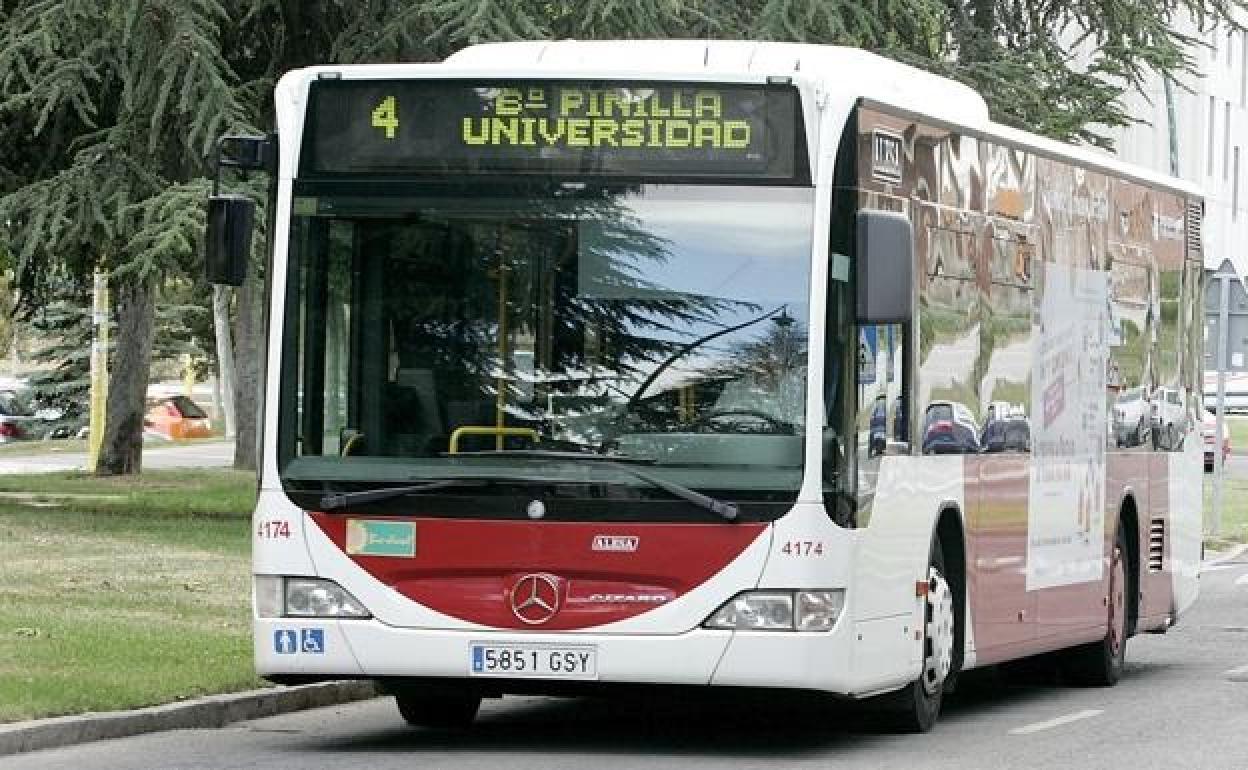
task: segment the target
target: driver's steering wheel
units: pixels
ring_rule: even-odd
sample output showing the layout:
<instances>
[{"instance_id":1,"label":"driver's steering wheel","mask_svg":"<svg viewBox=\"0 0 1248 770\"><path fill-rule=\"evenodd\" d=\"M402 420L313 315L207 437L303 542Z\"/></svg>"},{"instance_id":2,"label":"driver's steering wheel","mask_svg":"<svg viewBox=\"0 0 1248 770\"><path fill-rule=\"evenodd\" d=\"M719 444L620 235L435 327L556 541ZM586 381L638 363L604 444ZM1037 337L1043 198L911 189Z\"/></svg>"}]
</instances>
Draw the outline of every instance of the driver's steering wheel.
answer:
<instances>
[{"instance_id":1,"label":"driver's steering wheel","mask_svg":"<svg viewBox=\"0 0 1248 770\"><path fill-rule=\"evenodd\" d=\"M709 426L712 422L727 417L745 417L765 422L770 429L765 433L791 435L795 433L793 424L761 411L748 409L726 409L711 412L700 416L691 423L691 427ZM764 431L742 430L736 430L737 433L751 433ZM745 428L745 423L739 420L735 424Z\"/></svg>"}]
</instances>

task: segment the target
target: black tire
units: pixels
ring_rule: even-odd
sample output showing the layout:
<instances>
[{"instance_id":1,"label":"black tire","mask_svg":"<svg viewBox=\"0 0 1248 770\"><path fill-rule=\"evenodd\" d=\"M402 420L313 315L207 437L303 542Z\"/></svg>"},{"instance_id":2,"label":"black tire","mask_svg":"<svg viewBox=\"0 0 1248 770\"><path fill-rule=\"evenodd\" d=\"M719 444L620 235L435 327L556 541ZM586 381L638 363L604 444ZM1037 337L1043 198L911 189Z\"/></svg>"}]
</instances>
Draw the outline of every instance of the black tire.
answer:
<instances>
[{"instance_id":1,"label":"black tire","mask_svg":"<svg viewBox=\"0 0 1248 770\"><path fill-rule=\"evenodd\" d=\"M1066 651L1061 658L1062 670L1067 680L1076 685L1106 687L1115 685L1121 678L1124 666L1128 629L1127 589L1130 582L1127 576L1127 559L1126 534L1120 522L1117 530L1110 562L1110 570L1106 604L1108 617L1108 629L1104 639Z\"/></svg>"},{"instance_id":2,"label":"black tire","mask_svg":"<svg viewBox=\"0 0 1248 770\"><path fill-rule=\"evenodd\" d=\"M885 696L883 705L890 728L898 732L913 733L927 732L933 727L939 715L944 695L947 689L951 690L954 675L953 662L956 658L955 651L951 649L956 637L956 614L959 610L952 600L953 592L948 582L942 543L937 536L932 543L928 570L933 590L939 582L949 597L950 606L937 618L931 597L926 600L923 647L924 653L923 669L917 679L898 691ZM949 648L940 653L935 649L932 631L937 631L936 638L948 640ZM942 654L946 659L942 665Z\"/></svg>"},{"instance_id":3,"label":"black tire","mask_svg":"<svg viewBox=\"0 0 1248 770\"><path fill-rule=\"evenodd\" d=\"M432 693L416 691L396 693L394 697L401 716L410 726L446 729L466 728L474 721L482 700L480 696L467 694Z\"/></svg>"}]
</instances>

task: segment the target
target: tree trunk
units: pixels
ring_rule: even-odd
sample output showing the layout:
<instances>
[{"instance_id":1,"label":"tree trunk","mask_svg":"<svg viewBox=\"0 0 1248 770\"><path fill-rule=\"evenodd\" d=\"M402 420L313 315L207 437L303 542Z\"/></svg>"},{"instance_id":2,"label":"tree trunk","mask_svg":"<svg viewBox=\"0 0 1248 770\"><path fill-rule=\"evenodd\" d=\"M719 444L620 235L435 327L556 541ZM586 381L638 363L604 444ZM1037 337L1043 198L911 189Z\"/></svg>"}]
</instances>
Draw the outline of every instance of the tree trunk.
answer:
<instances>
[{"instance_id":1,"label":"tree trunk","mask_svg":"<svg viewBox=\"0 0 1248 770\"><path fill-rule=\"evenodd\" d=\"M149 279L131 279L117 285L113 290L117 323L115 343L115 357L112 362L106 410L107 414L103 442L96 472L99 476L138 474L141 470L145 401L150 369L154 323L154 286Z\"/></svg>"},{"instance_id":2,"label":"tree trunk","mask_svg":"<svg viewBox=\"0 0 1248 770\"><path fill-rule=\"evenodd\" d=\"M230 295L227 287L220 285L213 285L213 309L216 349L219 374L218 381L226 437L236 436L235 395L235 386L236 376L233 344L230 331L229 316Z\"/></svg>"},{"instance_id":3,"label":"tree trunk","mask_svg":"<svg viewBox=\"0 0 1248 770\"><path fill-rule=\"evenodd\" d=\"M261 384L258 380L260 365L262 324L260 314L263 283L262 278L252 275L237 291L237 326L235 332L235 417L236 425L234 467L240 470L257 470L258 428Z\"/></svg>"}]
</instances>

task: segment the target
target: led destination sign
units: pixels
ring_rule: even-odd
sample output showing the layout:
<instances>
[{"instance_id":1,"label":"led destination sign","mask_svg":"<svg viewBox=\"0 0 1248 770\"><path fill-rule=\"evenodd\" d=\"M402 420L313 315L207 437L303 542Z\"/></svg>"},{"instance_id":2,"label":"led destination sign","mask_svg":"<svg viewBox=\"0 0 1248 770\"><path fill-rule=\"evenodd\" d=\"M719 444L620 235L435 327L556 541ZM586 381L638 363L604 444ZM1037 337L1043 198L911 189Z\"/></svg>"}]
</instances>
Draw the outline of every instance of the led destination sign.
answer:
<instances>
[{"instance_id":1,"label":"led destination sign","mask_svg":"<svg viewBox=\"0 0 1248 770\"><path fill-rule=\"evenodd\" d=\"M409 80L405 81L319 81L313 84L304 145L303 174L408 173L567 173L623 176L646 175L728 177L766 177L780 182L798 176L797 149L800 143L796 92L790 87L719 84L563 82L544 81L485 83Z\"/></svg>"}]
</instances>

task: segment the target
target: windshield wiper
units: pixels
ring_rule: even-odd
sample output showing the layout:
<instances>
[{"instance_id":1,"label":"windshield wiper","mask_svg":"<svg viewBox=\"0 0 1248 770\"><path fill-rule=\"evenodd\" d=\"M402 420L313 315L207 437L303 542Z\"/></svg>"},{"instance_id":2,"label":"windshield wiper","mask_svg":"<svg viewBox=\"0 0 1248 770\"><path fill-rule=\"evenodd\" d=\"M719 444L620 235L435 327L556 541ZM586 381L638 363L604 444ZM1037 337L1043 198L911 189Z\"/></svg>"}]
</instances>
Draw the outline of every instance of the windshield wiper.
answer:
<instances>
[{"instance_id":1,"label":"windshield wiper","mask_svg":"<svg viewBox=\"0 0 1248 770\"><path fill-rule=\"evenodd\" d=\"M728 521L736 521L741 513L735 504L719 500L679 484L652 475L631 467L626 463L652 464L654 460L615 455L542 450L498 450L477 452L455 453L454 457L474 458L508 456L514 456L566 460L576 462L590 462L608 467L632 476L668 493L718 515Z\"/></svg>"},{"instance_id":2,"label":"windshield wiper","mask_svg":"<svg viewBox=\"0 0 1248 770\"><path fill-rule=\"evenodd\" d=\"M540 477L518 476L492 476L442 479L412 485L396 486L353 492L325 494L320 500L320 507L327 511L355 505L366 504L439 489L457 487L480 487L498 484L539 484L544 485L566 483L565 480Z\"/></svg>"},{"instance_id":3,"label":"windshield wiper","mask_svg":"<svg viewBox=\"0 0 1248 770\"><path fill-rule=\"evenodd\" d=\"M653 465L656 461L651 458L634 457L620 454L602 454L594 452L584 452L561 450L522 449L514 450L497 450L461 451L454 454L442 453L447 457L494 457L517 458L562 459L576 461L585 461L605 463Z\"/></svg>"},{"instance_id":4,"label":"windshield wiper","mask_svg":"<svg viewBox=\"0 0 1248 770\"><path fill-rule=\"evenodd\" d=\"M349 506L380 501L442 488L465 486L483 486L489 482L478 479L444 479L421 484L390 487L355 492L327 494L320 499L320 507L325 510L332 510Z\"/></svg>"},{"instance_id":5,"label":"windshield wiper","mask_svg":"<svg viewBox=\"0 0 1248 770\"><path fill-rule=\"evenodd\" d=\"M664 490L677 497L699 506L720 516L729 522L738 520L740 510L735 504L718 500L689 488L651 475L630 467L619 465L619 469L633 476L654 486Z\"/></svg>"}]
</instances>

